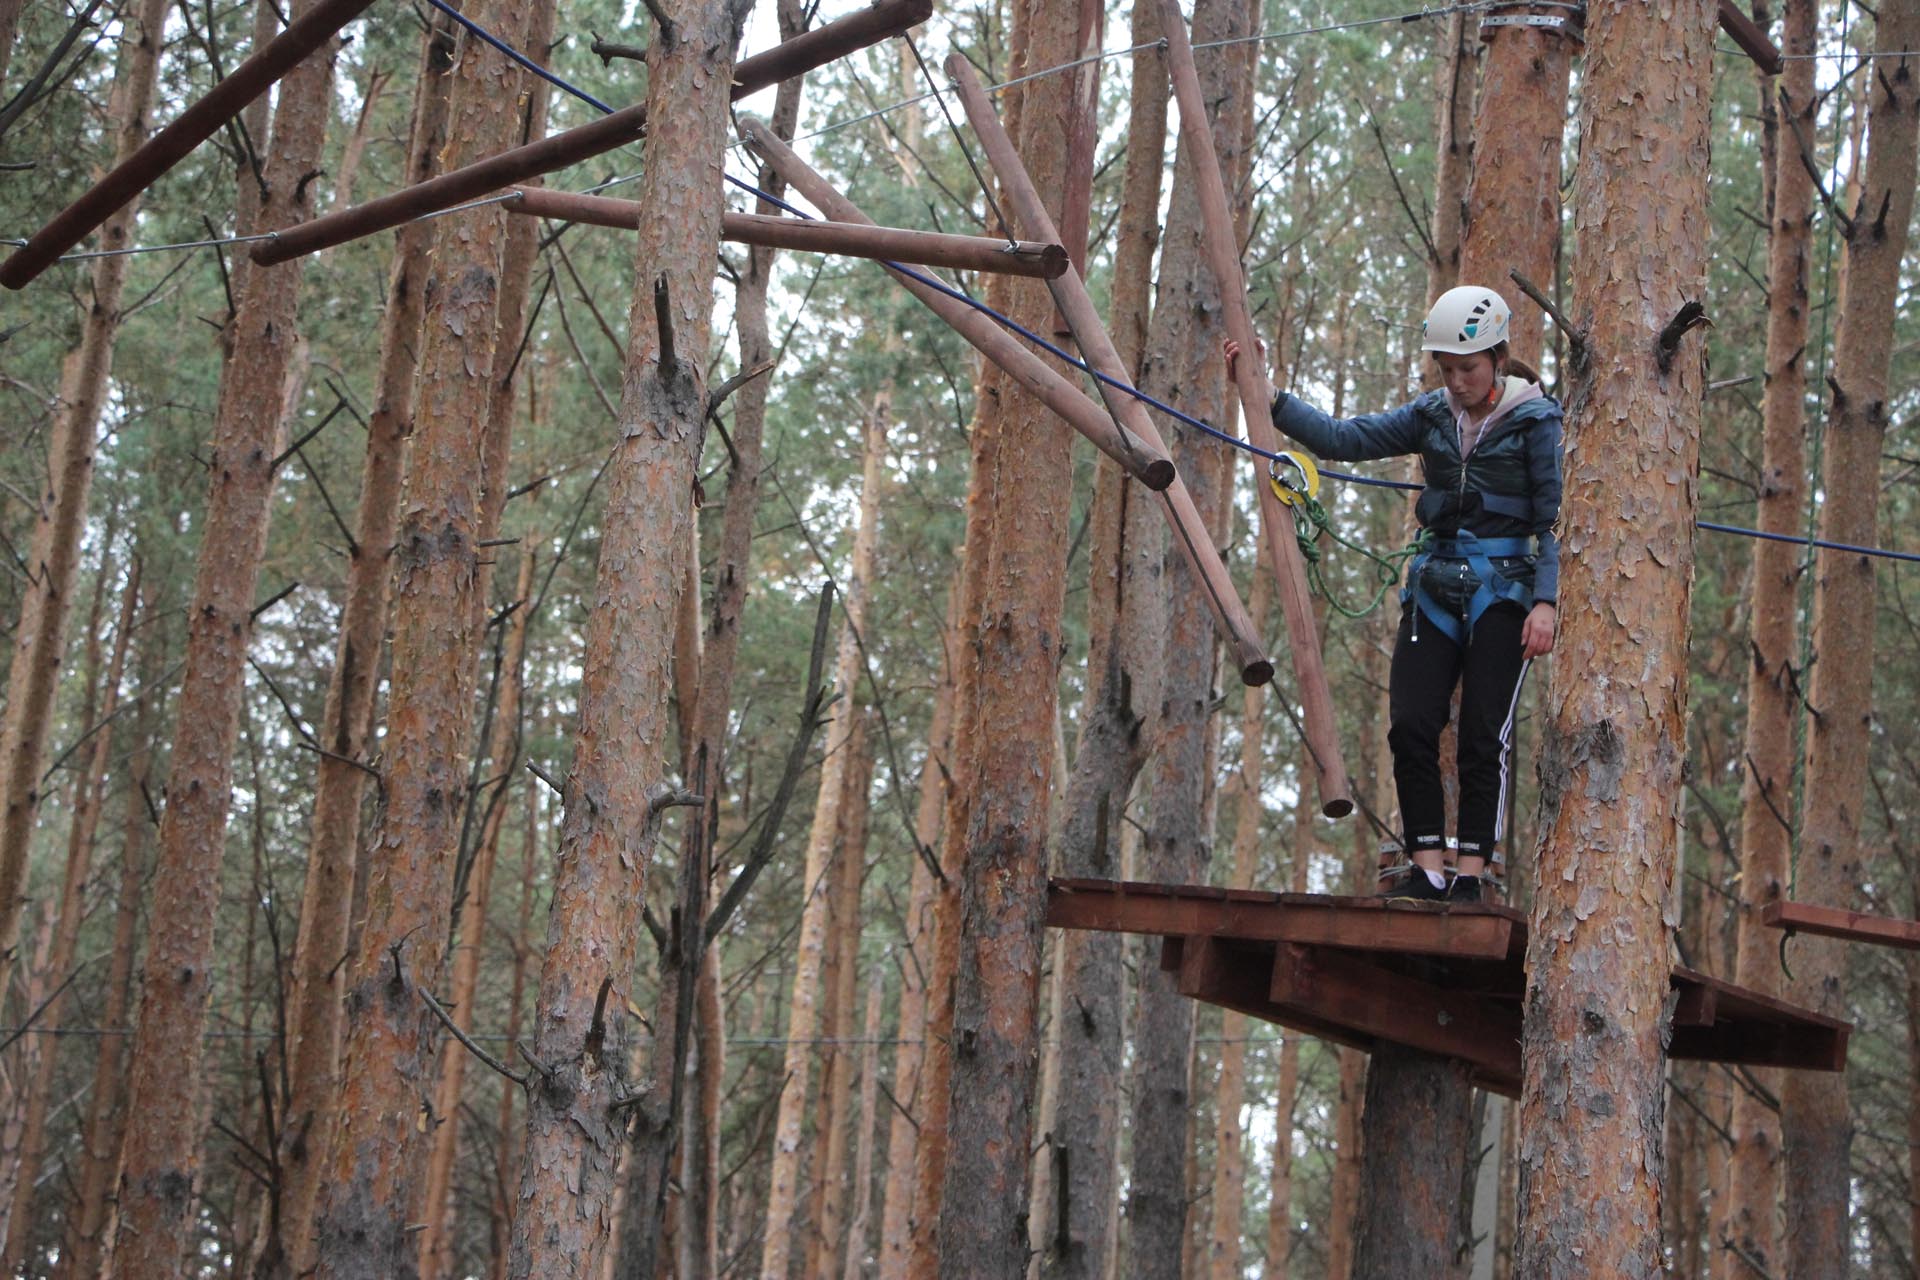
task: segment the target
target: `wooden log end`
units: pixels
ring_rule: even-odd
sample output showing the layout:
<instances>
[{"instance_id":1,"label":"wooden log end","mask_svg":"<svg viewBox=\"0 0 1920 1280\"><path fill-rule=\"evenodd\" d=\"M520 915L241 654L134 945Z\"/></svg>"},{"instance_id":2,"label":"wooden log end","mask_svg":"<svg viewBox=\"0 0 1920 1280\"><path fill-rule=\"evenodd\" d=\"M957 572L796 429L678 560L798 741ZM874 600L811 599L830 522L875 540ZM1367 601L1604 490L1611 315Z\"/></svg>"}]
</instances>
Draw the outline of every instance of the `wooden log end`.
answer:
<instances>
[{"instance_id":1,"label":"wooden log end","mask_svg":"<svg viewBox=\"0 0 1920 1280\"><path fill-rule=\"evenodd\" d=\"M1070 259L1063 245L1056 243L1049 243L1043 249L1040 256L1042 268L1040 278L1050 280L1059 278L1065 274L1070 265Z\"/></svg>"},{"instance_id":2,"label":"wooden log end","mask_svg":"<svg viewBox=\"0 0 1920 1280\"><path fill-rule=\"evenodd\" d=\"M0 268L0 284L4 284L6 288L17 291L22 289L34 279L43 268L37 267L25 257L27 249L21 248L10 254Z\"/></svg>"},{"instance_id":3,"label":"wooden log end","mask_svg":"<svg viewBox=\"0 0 1920 1280\"><path fill-rule=\"evenodd\" d=\"M1249 662L1242 666L1240 674L1244 685L1251 687L1263 686L1271 683L1275 675L1275 668L1271 661L1263 657Z\"/></svg>"},{"instance_id":4,"label":"wooden log end","mask_svg":"<svg viewBox=\"0 0 1920 1280\"><path fill-rule=\"evenodd\" d=\"M1143 468L1141 474L1142 482L1151 490L1159 492L1169 489L1176 477L1176 467L1170 459L1162 458L1148 461Z\"/></svg>"},{"instance_id":5,"label":"wooden log end","mask_svg":"<svg viewBox=\"0 0 1920 1280\"><path fill-rule=\"evenodd\" d=\"M1355 806L1349 795L1342 794L1324 798L1321 805L1321 811L1324 817L1336 819L1348 817L1354 812Z\"/></svg>"}]
</instances>

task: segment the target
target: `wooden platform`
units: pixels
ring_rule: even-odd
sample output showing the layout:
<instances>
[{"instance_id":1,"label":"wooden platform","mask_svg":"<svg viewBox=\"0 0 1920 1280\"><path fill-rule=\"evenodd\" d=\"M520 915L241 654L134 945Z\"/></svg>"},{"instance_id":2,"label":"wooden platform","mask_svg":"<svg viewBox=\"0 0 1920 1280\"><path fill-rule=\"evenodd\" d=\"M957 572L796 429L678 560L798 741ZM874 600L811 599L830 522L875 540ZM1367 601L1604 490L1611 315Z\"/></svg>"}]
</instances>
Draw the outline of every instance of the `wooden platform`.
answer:
<instances>
[{"instance_id":1,"label":"wooden platform","mask_svg":"<svg viewBox=\"0 0 1920 1280\"><path fill-rule=\"evenodd\" d=\"M1764 906L1761 919L1764 925L1792 932L1802 932L1852 941L1859 941L1909 950L1920 950L1920 922L1865 914L1844 909L1778 900Z\"/></svg>"},{"instance_id":2,"label":"wooden platform","mask_svg":"<svg viewBox=\"0 0 1920 1280\"><path fill-rule=\"evenodd\" d=\"M1162 936L1162 968L1174 973L1181 994L1366 1051L1385 1040L1467 1062L1482 1088L1518 1096L1527 929L1521 912L1497 905L1459 905L1058 878L1050 883L1047 923L1055 927ZM1671 979L1678 996L1668 1054L1682 1059L1835 1071L1844 1069L1850 1025L1685 968L1675 967Z\"/></svg>"}]
</instances>

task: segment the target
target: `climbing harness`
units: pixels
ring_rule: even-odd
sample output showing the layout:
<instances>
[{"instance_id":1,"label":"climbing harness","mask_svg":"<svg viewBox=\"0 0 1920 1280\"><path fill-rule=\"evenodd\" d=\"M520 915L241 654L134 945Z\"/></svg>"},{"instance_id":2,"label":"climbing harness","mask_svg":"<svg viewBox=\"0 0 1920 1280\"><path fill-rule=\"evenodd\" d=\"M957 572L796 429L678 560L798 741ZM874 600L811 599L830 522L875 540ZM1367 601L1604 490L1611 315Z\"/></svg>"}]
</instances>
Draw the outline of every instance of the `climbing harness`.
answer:
<instances>
[{"instance_id":1,"label":"climbing harness","mask_svg":"<svg viewBox=\"0 0 1920 1280\"><path fill-rule=\"evenodd\" d=\"M1490 563L1495 558L1522 557L1533 554L1532 537L1480 538L1464 530L1453 536L1427 538L1409 570L1409 584L1402 592L1403 602L1410 599L1417 605L1412 640L1418 641L1418 617L1422 615L1454 644L1465 647L1475 625L1488 608L1504 600L1519 604L1524 610L1530 603L1530 593L1526 584L1510 581ZM1442 605L1426 589L1423 570L1434 557L1463 562L1463 570L1474 582L1474 591L1468 602L1464 621Z\"/></svg>"}]
</instances>

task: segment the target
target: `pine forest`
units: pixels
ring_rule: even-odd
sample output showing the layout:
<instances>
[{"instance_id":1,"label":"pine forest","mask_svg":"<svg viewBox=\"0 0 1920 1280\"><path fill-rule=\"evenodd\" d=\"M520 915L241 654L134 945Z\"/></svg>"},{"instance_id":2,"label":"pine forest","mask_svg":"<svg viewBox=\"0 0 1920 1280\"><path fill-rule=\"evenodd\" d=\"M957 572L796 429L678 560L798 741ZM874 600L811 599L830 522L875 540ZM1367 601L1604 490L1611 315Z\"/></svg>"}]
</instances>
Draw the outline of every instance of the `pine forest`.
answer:
<instances>
[{"instance_id":1,"label":"pine forest","mask_svg":"<svg viewBox=\"0 0 1920 1280\"><path fill-rule=\"evenodd\" d=\"M30 1277L1176 1280L1838 1280L1920 1276L1920 23L1917 0L0 0L0 1275Z\"/></svg>"}]
</instances>

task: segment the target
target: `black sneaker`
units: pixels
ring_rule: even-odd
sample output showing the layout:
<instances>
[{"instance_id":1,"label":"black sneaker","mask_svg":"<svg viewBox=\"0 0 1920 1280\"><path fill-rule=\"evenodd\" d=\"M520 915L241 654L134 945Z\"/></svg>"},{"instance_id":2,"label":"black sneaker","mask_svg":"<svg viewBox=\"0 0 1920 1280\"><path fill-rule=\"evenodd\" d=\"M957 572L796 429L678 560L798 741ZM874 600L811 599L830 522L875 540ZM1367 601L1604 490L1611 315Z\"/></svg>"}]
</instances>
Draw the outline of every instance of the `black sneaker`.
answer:
<instances>
[{"instance_id":1,"label":"black sneaker","mask_svg":"<svg viewBox=\"0 0 1920 1280\"><path fill-rule=\"evenodd\" d=\"M1476 875L1456 875L1444 896L1449 903L1466 903L1479 904L1483 899L1481 878Z\"/></svg>"},{"instance_id":2,"label":"black sneaker","mask_svg":"<svg viewBox=\"0 0 1920 1280\"><path fill-rule=\"evenodd\" d=\"M1417 866L1402 876L1399 882L1381 894L1382 898L1427 901L1439 901L1446 898L1447 890L1434 887L1427 873Z\"/></svg>"}]
</instances>

